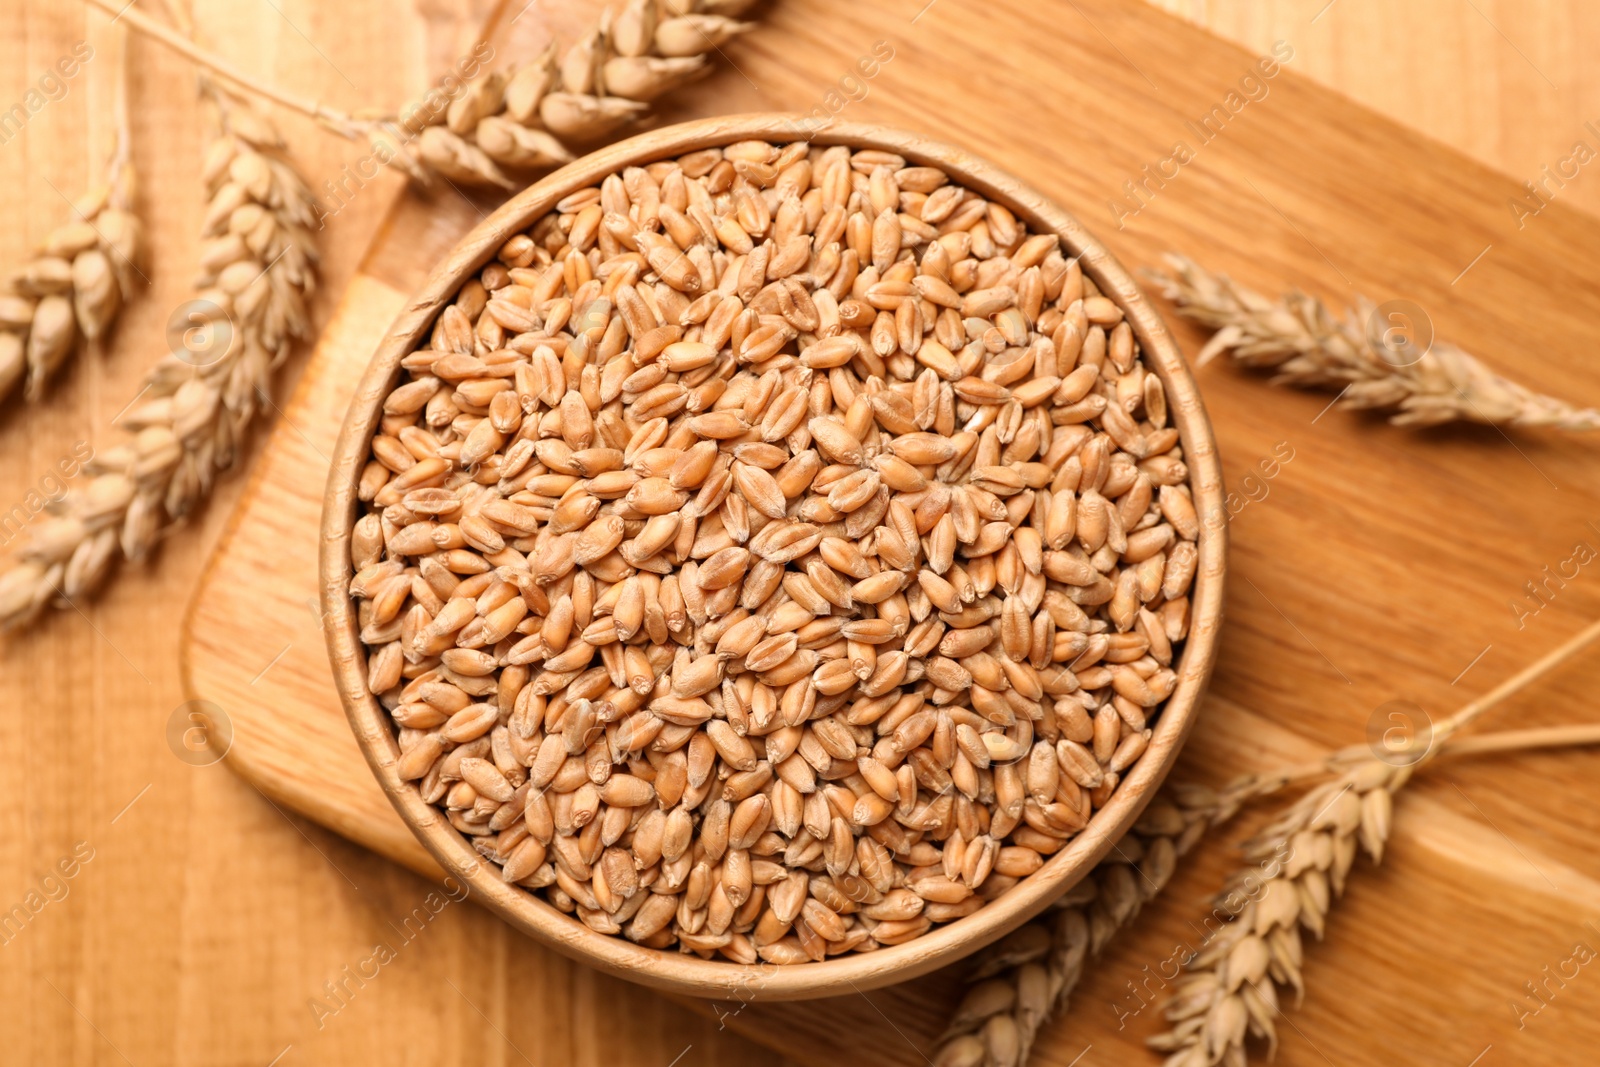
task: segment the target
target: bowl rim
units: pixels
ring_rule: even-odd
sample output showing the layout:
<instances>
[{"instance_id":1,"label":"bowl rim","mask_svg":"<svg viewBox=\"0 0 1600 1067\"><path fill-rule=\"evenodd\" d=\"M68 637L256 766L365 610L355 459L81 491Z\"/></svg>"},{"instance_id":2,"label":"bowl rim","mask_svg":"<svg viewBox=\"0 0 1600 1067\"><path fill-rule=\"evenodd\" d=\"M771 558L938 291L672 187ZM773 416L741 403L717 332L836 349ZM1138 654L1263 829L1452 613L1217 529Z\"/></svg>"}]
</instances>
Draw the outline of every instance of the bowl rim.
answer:
<instances>
[{"instance_id":1,"label":"bowl rim","mask_svg":"<svg viewBox=\"0 0 1600 1067\"><path fill-rule=\"evenodd\" d=\"M323 628L340 698L362 753L399 816L433 857L503 920L549 947L615 975L672 993L745 1001L799 999L863 991L918 976L975 951L1014 930L1087 875L1133 824L1170 770L1193 723L1215 656L1222 611L1226 548L1226 510L1217 447L1194 377L1165 324L1126 270L1076 218L1004 171L968 152L919 135L874 124L837 122L817 131L799 114L755 113L698 120L648 131L588 154L522 190L475 227L433 271L385 334L360 381L338 435L324 497L318 565ZM400 360L425 338L436 316L463 282L492 258L509 235L524 230L565 196L624 168L753 139L889 151L913 164L939 167L954 181L1008 208L1035 233L1055 233L1102 292L1118 303L1167 393L1170 419L1179 432L1200 525L1197 571L1191 588L1191 628L1176 666L1178 682L1162 709L1148 747L1107 803L1069 843L1007 893L975 912L900 945L793 965L742 964L638 946L618 936L595 932L528 891L498 879L461 833L396 772L398 748L387 713L365 687L365 656L348 587L353 574L348 547L359 505L356 489L384 398L400 373Z\"/></svg>"}]
</instances>

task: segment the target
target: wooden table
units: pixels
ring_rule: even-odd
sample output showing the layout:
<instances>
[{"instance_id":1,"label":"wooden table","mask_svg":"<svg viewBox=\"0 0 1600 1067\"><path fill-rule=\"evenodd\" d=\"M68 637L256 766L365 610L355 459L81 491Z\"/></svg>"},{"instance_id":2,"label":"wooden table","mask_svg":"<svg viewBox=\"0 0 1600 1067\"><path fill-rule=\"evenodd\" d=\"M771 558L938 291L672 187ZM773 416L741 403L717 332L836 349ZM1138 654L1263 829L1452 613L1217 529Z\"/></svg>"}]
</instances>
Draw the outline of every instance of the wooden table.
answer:
<instances>
[{"instance_id":1,"label":"wooden table","mask_svg":"<svg viewBox=\"0 0 1600 1067\"><path fill-rule=\"evenodd\" d=\"M674 1005L572 968L555 976L519 966L520 938L484 913L453 905L365 985L346 978L429 892L424 881L279 809L219 767L189 767L172 756L165 731L183 701L176 655L178 618L240 485L235 478L194 526L176 534L148 570L123 574L102 599L9 639L0 666L12 696L0 740L14 756L0 780L0 910L39 892L56 897L0 949L0 1025L7 1062L258 1064L310 1062L765 1063L770 1052ZM1362 1028L1333 991L1339 982L1369 984L1360 1010L1380 1001L1397 1016L1420 1004L1416 1027L1439 1028L1440 1063L1467 1063L1477 1052L1429 1013L1452 968L1490 968L1504 976L1506 1004L1570 955L1572 939L1594 940L1569 920L1597 872L1582 865L1595 822L1582 798L1591 767L1578 757L1523 757L1436 784L1402 818L1411 853L1363 883L1340 916L1338 959L1314 962L1311 1014L1340 1033L1335 1057ZM1600 42L1600 16L1574 6L1427 0L1397 16L1378 0L1254 4L1211 2L1211 24L1257 52L1293 28L1298 69L1524 180L1566 155L1600 105L1589 51ZM168 312L187 296L200 208L193 168L201 143L189 68L164 51L132 44L135 150L152 238L151 289L127 314L104 362L69 372L46 405L0 413L0 501L18 501L78 439L104 447L118 438L110 424L154 356ZM196 8L200 34L244 67L345 106L402 100L465 49L488 4L439 0L412 9L366 0L331 5L205 1ZM104 67L92 63L0 150L0 182L10 191L0 261L15 263L98 173L110 93ZM1448 903L1477 921L1438 932L1437 955L1392 959L1384 952L1385 932L1428 921L1428 902L1406 892L1440 851L1484 820L1508 834L1495 863L1532 853L1515 916L1457 886ZM35 0L0 0L0 102L8 106L81 37L109 49L103 18ZM1578 977L1557 990L1514 1047L1486 1051L1484 1066L1544 1057L1577 1064L1593 1044L1600 985ZM1482 666L1500 677L1600 609L1600 591L1576 581L1522 631L1510 630ZM354 270L392 191L378 183L337 216L325 241L323 316ZM1567 556L1571 531L1541 529L1537 511L1514 511L1461 537L1496 547L1525 538L1516 555L1529 576ZM283 121L307 174L330 176L359 152L288 117ZM1282 498L1239 520L1270 530L1274 507L1318 509L1337 532L1338 504L1316 494L1315 453L1306 454L1305 480L1281 483ZM1583 717L1585 689L1572 676L1517 709L1545 721ZM1428 618L1423 606L1407 615L1419 646L1489 631L1486 619ZM1398 645L1394 662L1358 669L1362 701L1401 685L1411 664ZM1376 580L1401 581L1430 562L1406 559L1404 522L1394 523L1394 557L1372 560ZM1317 694L1281 691L1286 726L1319 737ZM1583 173L1558 194L1563 205L1600 209L1600 180ZM1084 990L1084 1010L1105 1012L1124 991L1107 975ZM1313 656L1290 636L1247 635L1247 642L1310 662ZM1111 961L1130 976L1158 945L1147 939ZM312 1009L328 981L346 983L336 1014ZM1431 437L1431 447L1489 448L1482 434ZM1320 1049L1302 1040L1283 1053L1289 1063L1321 1063ZM957 25L971 10L944 0L926 16ZM880 17L900 33L919 4L895 4ZM70 881L42 881L76 847L79 867ZM1538 903L1543 878L1560 884L1566 901ZM1193 898L1211 883L1186 877L1172 891ZM1374 448L1409 447L1400 435L1374 433ZM727 49L736 63L760 53L754 41ZM756 100L771 107L809 107L799 96ZM1255 389L1264 403L1320 404ZM1047 1053L1063 1066L1079 1051L1057 1043ZM1364 553L1383 547L1370 531L1355 539ZM1252 739L1212 737L1212 752ZM1478 487L1517 500L1515 484ZM1494 1030L1516 1029L1509 1005ZM1537 352L1519 372L1538 379Z\"/></svg>"}]
</instances>

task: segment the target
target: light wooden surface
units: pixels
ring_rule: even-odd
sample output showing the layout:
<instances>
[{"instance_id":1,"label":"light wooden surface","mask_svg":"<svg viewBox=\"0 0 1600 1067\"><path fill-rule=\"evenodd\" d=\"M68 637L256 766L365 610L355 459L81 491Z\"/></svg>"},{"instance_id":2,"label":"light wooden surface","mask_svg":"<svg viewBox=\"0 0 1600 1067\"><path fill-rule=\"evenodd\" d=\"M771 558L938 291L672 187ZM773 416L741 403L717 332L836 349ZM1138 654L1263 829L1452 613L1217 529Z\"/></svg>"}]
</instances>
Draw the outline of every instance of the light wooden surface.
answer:
<instances>
[{"instance_id":1,"label":"light wooden surface","mask_svg":"<svg viewBox=\"0 0 1600 1067\"><path fill-rule=\"evenodd\" d=\"M1600 7L1584 0L1332 0L1154 0L1157 4L1259 54L1281 39L1291 41L1299 54L1292 68L1508 174L1518 183L1542 180L1544 166L1557 167L1580 139L1600 153L1600 135L1585 125L1600 117L1600 66L1593 61L1594 42L1600 39ZM1600 181L1584 167L1563 188L1550 187L1561 203L1600 213Z\"/></svg>"},{"instance_id":2,"label":"light wooden surface","mask_svg":"<svg viewBox=\"0 0 1600 1067\"><path fill-rule=\"evenodd\" d=\"M320 1027L307 1001L360 963L428 893L428 883L271 804L220 767L186 767L167 748L165 725L182 701L176 624L244 480L232 480L196 526L178 533L151 569L122 577L102 599L8 640L1 668L13 697L0 739L15 756L0 775L0 906L18 904L80 840L95 856L0 954L0 1024L7 1061L97 1063L575 1062L765 1063L771 1054L664 1001L580 970L529 964L529 943L486 915L452 905ZM1519 631L1507 605L1525 581L1565 559L1600 510L1584 493L1593 445L1518 436L1527 463L1490 431L1407 435L1333 412L1310 425L1323 401L1278 394L1217 368L1204 377L1232 480L1287 438L1297 457L1235 521L1236 566L1330 658L1326 661L1246 584L1233 590L1223 685L1262 714L1225 702L1189 751L1192 763L1266 759L1357 737L1372 707L1399 694L1438 714L1511 672L1600 611L1586 570ZM1208 3L1208 20L1259 50L1280 35L1296 41L1299 68L1513 175L1453 217L1430 195L1359 227L1307 222L1300 213L1342 175L1317 173L1295 129L1276 150L1319 188L1278 196L1230 136L1128 229L1106 239L1130 265L1152 258L1156 218L1225 217L1205 201L1223 175L1245 172L1364 290L1424 296L1441 328L1538 386L1600 400L1584 370L1592 305L1532 314L1548 265L1593 282L1593 224L1564 210L1600 204L1587 168L1550 209L1449 288L1472 226L1511 228L1504 199L1567 151L1596 107L1594 10L1581 2L1428 0L1397 10L1379 0L1342 0L1306 30L1320 2ZM1390 861L1358 881L1307 968L1313 992L1285 1031L1281 1063L1437 1062L1480 1063L1588 1063L1600 988L1580 976L1519 1029L1510 1005L1569 957L1597 903L1587 757L1534 756L1445 767L1406 800ZM958 135L1090 219L1108 187L1154 156L1087 133L1077 110L1101 112L1127 79L1060 101L1059 61L1076 40L1128 50L1165 90L1189 64L1182 51L1146 65L1131 47L1158 22L1139 8L1041 13L1002 3L977 20L960 4L895 4L828 29L780 0L776 25L726 51L760 88L724 74L711 83L738 107L815 107L832 79L878 36L911 43L846 116L917 125L909 92L937 75L941 89L970 41L1015 71L959 81L971 93L1046 92L1051 106L1012 146L968 112ZM154 246L150 293L130 310L104 364L69 372L48 407L0 411L1 499L17 502L76 440L115 441L110 425L154 355L168 311L187 296L200 209L193 165L200 145L189 71L166 53L135 43L135 140ZM485 12L464 0L402 6L357 0L335 5L207 0L199 5L200 31L244 66L343 105L400 101L463 50ZM0 152L6 201L0 261L14 263L59 220L98 167L109 90L93 64ZM1170 955L1227 857L1213 848L1082 988L1073 1017L1045 1031L1041 1062L1146 1062L1133 1045L1151 1026L1148 1008L1117 1034L1114 1004L1135 1007L1125 984ZM1257 204L1213 253L1197 231L1180 245L1266 288L1280 275L1335 296L1345 284L1277 214ZM86 17L73 4L2 0L0 99L7 107L85 33ZM856 1061L862 1047L922 1063L866 1001L835 1005L824 1026L785 1010L735 1015L814 1060ZM383 214L390 186L373 186L330 225L318 323L326 323ZM1565 721L1586 715L1597 671L1573 667L1506 712L1499 721ZM304 170L328 178L360 152L287 119ZM319 650L315 613L305 608L281 667L312 689ZM1420 216L1439 244L1371 252L1373 231L1403 232ZM932 985L896 1022L926 1035L945 1006ZM1076 159L1073 173L1048 182L1052 151ZM1343 221L1373 209L1354 185ZM1389 170L1412 167L1407 141L1386 158ZM1515 49L1525 51L1560 90L1527 73ZM263 668L282 646L255 634ZM1449 679L1486 645L1490 650L1451 688ZM1302 104L1274 82L1272 106ZM1347 469L1352 453L1385 465Z\"/></svg>"}]
</instances>

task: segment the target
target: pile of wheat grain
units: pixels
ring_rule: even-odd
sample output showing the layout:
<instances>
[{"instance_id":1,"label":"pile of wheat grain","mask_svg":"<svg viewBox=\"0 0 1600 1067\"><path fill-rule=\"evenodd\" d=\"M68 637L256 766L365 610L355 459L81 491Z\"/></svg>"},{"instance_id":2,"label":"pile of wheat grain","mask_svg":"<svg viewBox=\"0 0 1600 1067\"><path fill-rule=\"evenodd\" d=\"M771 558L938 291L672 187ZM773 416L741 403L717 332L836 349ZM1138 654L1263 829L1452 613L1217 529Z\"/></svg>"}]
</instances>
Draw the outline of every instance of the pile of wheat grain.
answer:
<instances>
[{"instance_id":1,"label":"pile of wheat grain","mask_svg":"<svg viewBox=\"0 0 1600 1067\"><path fill-rule=\"evenodd\" d=\"M400 770L503 874L599 931L736 962L796 963L910 940L1003 894L1081 830L1146 748L1152 718L1175 686L1174 649L1186 634L1198 528L1176 429L1121 311L1048 236L935 170L884 152L746 142L622 172L564 199L461 289L388 397L359 493L369 506L352 533L353 581L370 682L399 732Z\"/></svg>"}]
</instances>

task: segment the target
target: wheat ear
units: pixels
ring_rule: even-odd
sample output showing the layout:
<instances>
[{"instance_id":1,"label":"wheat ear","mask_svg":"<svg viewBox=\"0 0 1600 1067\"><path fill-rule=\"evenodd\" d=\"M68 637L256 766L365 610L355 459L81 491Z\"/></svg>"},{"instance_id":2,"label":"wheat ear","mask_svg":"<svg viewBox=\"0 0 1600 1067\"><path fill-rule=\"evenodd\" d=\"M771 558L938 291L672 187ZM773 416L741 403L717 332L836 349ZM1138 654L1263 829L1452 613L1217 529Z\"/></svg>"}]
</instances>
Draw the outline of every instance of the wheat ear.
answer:
<instances>
[{"instance_id":1,"label":"wheat ear","mask_svg":"<svg viewBox=\"0 0 1600 1067\"><path fill-rule=\"evenodd\" d=\"M238 107L208 85L218 113L219 132L201 170L209 201L202 230L202 271L196 296L202 347L177 349L161 358L119 422L132 438L94 457L87 482L67 493L53 513L29 528L15 565L0 576L0 623L10 628L32 617L53 601L62 606L97 587L118 555L139 561L211 491L216 474L234 464L253 419L270 400L271 375L295 341L309 334L307 300L315 286L314 205L307 186L282 155L283 142L267 119Z\"/></svg>"},{"instance_id":2,"label":"wheat ear","mask_svg":"<svg viewBox=\"0 0 1600 1067\"><path fill-rule=\"evenodd\" d=\"M1431 747L1414 752L1414 763L1367 757L1304 795L1243 847L1247 866L1234 873L1214 903L1225 921L1188 964L1186 975L1177 982L1163 1014L1173 1028L1149 1041L1153 1048L1170 1053L1164 1067L1203 1067L1246 1064L1246 1036L1263 1039L1275 1050L1281 987L1293 988L1297 1002L1303 994L1301 927L1321 938L1329 909L1342 892L1358 850L1380 863L1390 832L1393 800L1417 768L1443 750L1451 736L1511 694L1545 674L1600 637L1600 623L1592 624L1548 655L1445 720L1433 731Z\"/></svg>"},{"instance_id":3,"label":"wheat ear","mask_svg":"<svg viewBox=\"0 0 1600 1067\"><path fill-rule=\"evenodd\" d=\"M936 1067L1012 1067L1025 1062L1039 1026L1065 1007L1088 963L1137 912L1164 889L1180 860L1208 830L1228 822L1245 805L1306 781L1344 775L1372 760L1370 747L1361 745L1338 750L1303 765L1241 777L1219 790L1183 783L1166 786L1115 850L1086 879L1056 902L1051 910L978 954L968 975L969 986L933 1057ZM1453 736L1460 728L1566 660L1600 634L1599 623L1574 637L1550 655L1460 710L1435 737L1433 753L1460 756L1600 744L1600 724L1510 730L1463 738Z\"/></svg>"},{"instance_id":4,"label":"wheat ear","mask_svg":"<svg viewBox=\"0 0 1600 1067\"><path fill-rule=\"evenodd\" d=\"M506 172L523 173L558 167L574 158L572 147L592 144L647 116L654 99L710 71L710 54L753 25L736 19L754 4L754 0L628 0L614 17L609 9L563 53L552 45L533 61L505 71L486 72L447 102L424 99L393 114L351 114L290 93L238 70L171 29L116 0L86 0L107 11L120 11L130 27L172 48L241 91L305 114L343 137L368 140L376 158L428 186L439 180L514 189L519 183Z\"/></svg>"},{"instance_id":5,"label":"wheat ear","mask_svg":"<svg viewBox=\"0 0 1600 1067\"><path fill-rule=\"evenodd\" d=\"M1395 425L1430 425L1456 421L1580 431L1600 429L1600 411L1542 395L1498 374L1455 344L1412 337L1402 345L1389 336L1390 319L1373 302L1360 297L1356 308L1338 316L1317 298L1295 291L1271 301L1180 255L1165 256L1171 272L1147 271L1146 275L1176 307L1178 314L1216 332L1198 354L1199 365L1223 353L1243 366L1273 370L1272 384L1340 391L1335 403L1346 408L1388 411Z\"/></svg>"},{"instance_id":6,"label":"wheat ear","mask_svg":"<svg viewBox=\"0 0 1600 1067\"><path fill-rule=\"evenodd\" d=\"M135 176L129 154L125 49L125 33L118 34L114 51L115 109L115 142L104 182L73 204L73 218L52 231L26 264L12 271L0 285L0 399L6 398L25 380L24 395L31 402L41 400L53 378L73 354L98 343L106 336L123 306L133 297L135 279L142 278L138 265L141 249L140 225L133 211Z\"/></svg>"}]
</instances>

